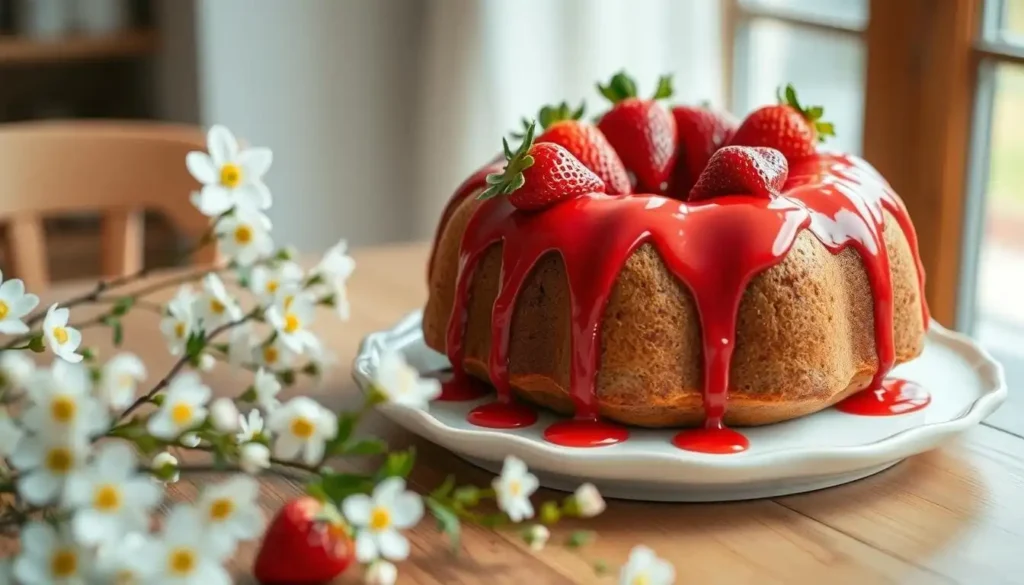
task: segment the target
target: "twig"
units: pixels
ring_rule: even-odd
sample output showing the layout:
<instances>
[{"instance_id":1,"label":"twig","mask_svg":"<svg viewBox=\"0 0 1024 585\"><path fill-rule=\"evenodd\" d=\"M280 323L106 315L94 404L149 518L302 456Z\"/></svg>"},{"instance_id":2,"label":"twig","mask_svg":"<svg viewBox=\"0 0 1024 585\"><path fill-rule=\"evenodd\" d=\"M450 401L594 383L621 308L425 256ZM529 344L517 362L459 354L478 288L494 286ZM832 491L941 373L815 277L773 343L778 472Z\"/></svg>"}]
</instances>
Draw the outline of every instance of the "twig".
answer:
<instances>
[{"instance_id":1,"label":"twig","mask_svg":"<svg viewBox=\"0 0 1024 585\"><path fill-rule=\"evenodd\" d=\"M192 356L186 352L171 368L165 376L148 392L139 398L120 414L115 423L119 423L144 404L151 402L154 396L169 385L174 378L184 367L188 363ZM209 342L218 335L232 328L240 325L256 317L261 307L257 307L239 319L226 323L215 328L204 336L204 344Z\"/></svg>"}]
</instances>

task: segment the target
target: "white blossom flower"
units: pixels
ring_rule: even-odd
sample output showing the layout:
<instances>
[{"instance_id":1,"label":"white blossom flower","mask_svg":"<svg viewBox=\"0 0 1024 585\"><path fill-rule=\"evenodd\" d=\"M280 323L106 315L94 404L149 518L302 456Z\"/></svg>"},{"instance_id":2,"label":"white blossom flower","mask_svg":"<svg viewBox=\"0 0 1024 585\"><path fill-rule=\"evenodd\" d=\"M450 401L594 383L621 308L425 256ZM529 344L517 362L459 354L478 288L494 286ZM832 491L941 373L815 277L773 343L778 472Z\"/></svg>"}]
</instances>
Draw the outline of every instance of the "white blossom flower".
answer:
<instances>
[{"instance_id":1,"label":"white blossom flower","mask_svg":"<svg viewBox=\"0 0 1024 585\"><path fill-rule=\"evenodd\" d=\"M0 373L3 377L4 384L0 386L4 386L8 384L16 388L23 388L28 382L36 368L35 363L24 351L7 350L0 353Z\"/></svg>"},{"instance_id":2,"label":"white blossom flower","mask_svg":"<svg viewBox=\"0 0 1024 585\"><path fill-rule=\"evenodd\" d=\"M583 518L590 518L601 514L606 508L606 503L596 487L590 482L580 485L574 493L574 499L579 516Z\"/></svg>"},{"instance_id":3,"label":"white blossom flower","mask_svg":"<svg viewBox=\"0 0 1024 585\"><path fill-rule=\"evenodd\" d=\"M269 468L271 464L269 447L260 443L251 442L242 445L239 449L239 467L246 473L254 475L265 469Z\"/></svg>"},{"instance_id":4,"label":"white blossom flower","mask_svg":"<svg viewBox=\"0 0 1024 585\"><path fill-rule=\"evenodd\" d=\"M106 430L109 424L109 414L106 408L92 396L92 384L89 372L83 365L58 360L53 362L51 368L37 370L30 379L27 388L27 394L32 404L21 419L28 429L43 433L64 433L82 439L98 435Z\"/></svg>"},{"instance_id":5,"label":"white blossom flower","mask_svg":"<svg viewBox=\"0 0 1024 585\"><path fill-rule=\"evenodd\" d=\"M16 421L12 418L4 407L0 406L0 458L5 458L10 456L17 448L25 434L24 430L17 425Z\"/></svg>"},{"instance_id":6,"label":"white blossom flower","mask_svg":"<svg viewBox=\"0 0 1024 585\"><path fill-rule=\"evenodd\" d=\"M202 293L196 298L194 308L195 313L202 321L203 327L207 330L240 319L242 314L237 302L230 296L221 279L214 272L205 276L203 280Z\"/></svg>"},{"instance_id":7,"label":"white blossom flower","mask_svg":"<svg viewBox=\"0 0 1024 585\"><path fill-rule=\"evenodd\" d=\"M620 571L619 580L620 585L671 585L675 580L675 570L671 563L658 557L652 549L643 545L637 545L631 551L627 562Z\"/></svg>"},{"instance_id":8,"label":"white blossom flower","mask_svg":"<svg viewBox=\"0 0 1024 585\"><path fill-rule=\"evenodd\" d=\"M193 307L196 297L190 286L185 285L180 288L173 299L167 305L166 314L161 321L160 328L167 342L171 354L175 356L181 355L184 351L188 340L196 325Z\"/></svg>"},{"instance_id":9,"label":"white blossom flower","mask_svg":"<svg viewBox=\"0 0 1024 585\"><path fill-rule=\"evenodd\" d=\"M25 526L21 534L22 550L14 564L14 577L23 585L86 585L89 581L92 560L89 554L76 543L66 529L59 531L44 521L32 521Z\"/></svg>"},{"instance_id":10,"label":"white blossom flower","mask_svg":"<svg viewBox=\"0 0 1024 585\"><path fill-rule=\"evenodd\" d=\"M197 505L208 531L208 539L217 541L218 548L233 549L237 542L251 540L261 535L266 521L256 500L259 493L259 483L248 475L235 475L220 483L205 486Z\"/></svg>"},{"instance_id":11,"label":"white blossom flower","mask_svg":"<svg viewBox=\"0 0 1024 585\"><path fill-rule=\"evenodd\" d=\"M239 412L233 401L229 398L225 397L215 399L210 407L210 421L216 431L223 433L231 433L236 431L238 427Z\"/></svg>"},{"instance_id":12,"label":"white blossom flower","mask_svg":"<svg viewBox=\"0 0 1024 585\"><path fill-rule=\"evenodd\" d=\"M407 363L403 354L395 351L388 351L382 355L374 377L375 387L387 397L388 401L417 409L428 409L428 402L438 397L441 391L440 383L437 379L429 378L422 378L416 370Z\"/></svg>"},{"instance_id":13,"label":"white blossom flower","mask_svg":"<svg viewBox=\"0 0 1024 585\"><path fill-rule=\"evenodd\" d=\"M253 148L241 149L233 134L223 126L215 125L208 131L207 142L209 154L197 151L187 153L186 165L193 177L204 185L202 190L193 196L193 204L205 215L214 217L235 207L266 209L271 206L271 194L262 179L272 163L272 150L265 148Z\"/></svg>"},{"instance_id":14,"label":"white blossom flower","mask_svg":"<svg viewBox=\"0 0 1024 585\"><path fill-rule=\"evenodd\" d=\"M30 328L23 322L23 318L39 304L39 298L33 294L26 294L23 281L19 279L10 279L0 285L0 333L13 335L27 333ZM2 281L2 273L0 273L0 281Z\"/></svg>"},{"instance_id":15,"label":"white blossom flower","mask_svg":"<svg viewBox=\"0 0 1024 585\"><path fill-rule=\"evenodd\" d=\"M332 292L336 309L341 319L346 320L350 317L350 309L347 294L346 282L355 269L355 260L347 254L347 244L346 240L341 240L334 246L327 250L323 258L313 271L313 274L319 275Z\"/></svg>"},{"instance_id":16,"label":"white blossom flower","mask_svg":"<svg viewBox=\"0 0 1024 585\"><path fill-rule=\"evenodd\" d=\"M212 393L209 387L204 385L197 374L193 372L186 372L179 375L172 380L166 393L161 408L148 419L147 430L155 437L166 440L171 440L199 425L207 416L206 404L209 400Z\"/></svg>"},{"instance_id":17,"label":"white blossom flower","mask_svg":"<svg viewBox=\"0 0 1024 585\"><path fill-rule=\"evenodd\" d=\"M264 434L264 421L260 411L255 408L249 412L248 417L238 414L238 425L241 430L236 436L236 440L240 444L254 440L258 436Z\"/></svg>"},{"instance_id":18,"label":"white blossom flower","mask_svg":"<svg viewBox=\"0 0 1024 585\"><path fill-rule=\"evenodd\" d=\"M301 454L303 461L309 465L320 464L324 454L325 442L337 435L337 419L335 415L313 399L299 395L269 414L268 427L275 434L274 455L281 459L293 460Z\"/></svg>"},{"instance_id":19,"label":"white blossom flower","mask_svg":"<svg viewBox=\"0 0 1024 585\"><path fill-rule=\"evenodd\" d=\"M232 581L223 564L234 551L234 544L222 538L210 538L209 528L201 511L186 504L178 504L171 510L166 519L162 534L142 556L150 566L157 567L156 573L146 584L161 585L230 585Z\"/></svg>"},{"instance_id":20,"label":"white blossom flower","mask_svg":"<svg viewBox=\"0 0 1024 585\"><path fill-rule=\"evenodd\" d=\"M229 365L237 366L255 361L259 361L254 358L254 350L258 348L253 334L252 323L246 322L232 328L229 333L228 348L227 356Z\"/></svg>"},{"instance_id":21,"label":"white blossom flower","mask_svg":"<svg viewBox=\"0 0 1024 585\"><path fill-rule=\"evenodd\" d=\"M271 342L257 345L252 348L253 354L253 361L271 371L279 371L290 367L296 362L297 354L288 347L280 336L276 336Z\"/></svg>"},{"instance_id":22,"label":"white blossom flower","mask_svg":"<svg viewBox=\"0 0 1024 585\"><path fill-rule=\"evenodd\" d=\"M379 560L372 563L365 574L364 581L365 585L393 585L397 580L397 568L392 563L383 560Z\"/></svg>"},{"instance_id":23,"label":"white blossom flower","mask_svg":"<svg viewBox=\"0 0 1024 585\"><path fill-rule=\"evenodd\" d=\"M288 261L280 263L277 267L257 266L252 269L250 280L250 289L265 303L270 303L276 300L281 292L285 290L293 290L301 285L304 275L302 268L296 263Z\"/></svg>"},{"instance_id":24,"label":"white blossom flower","mask_svg":"<svg viewBox=\"0 0 1024 585\"><path fill-rule=\"evenodd\" d=\"M102 546L98 549L95 565L95 574L100 583L119 585L140 585L151 582L157 571L157 567L151 564L146 553L150 550L153 545L148 535L138 532L130 532L116 542Z\"/></svg>"},{"instance_id":25,"label":"white blossom flower","mask_svg":"<svg viewBox=\"0 0 1024 585\"><path fill-rule=\"evenodd\" d=\"M126 533L144 531L148 528L150 512L158 505L162 498L162 491L147 478L137 473L137 459L134 449L125 442L118 441L100 445L93 463L68 475L64 493L64 500L67 506L76 510L72 523L73 533L78 541L87 545L96 545L116 542Z\"/></svg>"},{"instance_id":26,"label":"white blossom flower","mask_svg":"<svg viewBox=\"0 0 1024 585\"><path fill-rule=\"evenodd\" d=\"M277 331L278 336L287 347L293 351L300 354L307 349L313 350L319 347L319 341L309 329L312 323L315 310L315 306L312 300L304 293L292 298L291 302L281 302L270 307L267 312L267 320Z\"/></svg>"},{"instance_id":27,"label":"white blossom flower","mask_svg":"<svg viewBox=\"0 0 1024 585\"><path fill-rule=\"evenodd\" d=\"M128 406L134 400L138 384L146 379L147 371L144 363L136 355L129 353L121 353L109 360L103 367L97 387L97 392L101 401L114 410L121 410Z\"/></svg>"},{"instance_id":28,"label":"white blossom flower","mask_svg":"<svg viewBox=\"0 0 1024 585\"><path fill-rule=\"evenodd\" d=\"M48 310L44 319L43 332L49 346L56 355L69 362L75 363L79 362L84 358L77 351L81 343L82 337L80 331L68 325L70 311L66 308L58 308L58 304L54 303Z\"/></svg>"},{"instance_id":29,"label":"white blossom flower","mask_svg":"<svg viewBox=\"0 0 1024 585\"><path fill-rule=\"evenodd\" d=\"M256 395L256 403L262 407L265 411L270 412L276 409L281 404L276 395L281 391L282 386L276 375L261 367L255 375L253 387Z\"/></svg>"},{"instance_id":30,"label":"white blossom flower","mask_svg":"<svg viewBox=\"0 0 1024 585\"><path fill-rule=\"evenodd\" d=\"M544 525L537 524L529 527L525 533L524 537L531 550L538 552L544 549L550 537L550 530Z\"/></svg>"},{"instance_id":31,"label":"white blossom flower","mask_svg":"<svg viewBox=\"0 0 1024 585\"><path fill-rule=\"evenodd\" d=\"M222 219L217 226L217 232L220 250L225 256L234 260L241 266L248 266L260 259L268 256L273 252L274 244L269 232L272 226L269 218L257 211L236 210L233 214Z\"/></svg>"},{"instance_id":32,"label":"white blossom flower","mask_svg":"<svg viewBox=\"0 0 1024 585\"><path fill-rule=\"evenodd\" d=\"M177 458L167 451L163 451L155 456L151 463L151 469L157 472L166 472L171 476L166 479L166 483L176 483L180 477L180 473L177 468L179 464ZM173 468L173 474L171 474L169 468Z\"/></svg>"},{"instance_id":33,"label":"white blossom flower","mask_svg":"<svg viewBox=\"0 0 1024 585\"><path fill-rule=\"evenodd\" d=\"M204 372L209 372L213 370L216 366L217 360L214 356L209 353L202 353L199 357L198 370Z\"/></svg>"},{"instance_id":34,"label":"white blossom flower","mask_svg":"<svg viewBox=\"0 0 1024 585\"><path fill-rule=\"evenodd\" d=\"M87 448L84 443L56 433L26 436L9 458L12 466L23 472L17 483L18 491L24 500L33 505L42 505L52 503L62 495L67 478L85 463L87 456Z\"/></svg>"},{"instance_id":35,"label":"white blossom flower","mask_svg":"<svg viewBox=\"0 0 1024 585\"><path fill-rule=\"evenodd\" d=\"M537 477L528 471L525 463L518 458L510 455L505 458L501 475L492 481L492 486L495 491L499 508L506 513L513 522L518 522L533 517L535 511L529 498L537 489L539 485Z\"/></svg>"},{"instance_id":36,"label":"white blossom flower","mask_svg":"<svg viewBox=\"0 0 1024 585\"><path fill-rule=\"evenodd\" d=\"M379 558L383 558L394 561L401 561L408 557L410 549L408 540L398 530L414 527L423 516L423 503L419 494L406 490L405 481L399 477L390 477L381 482L375 487L371 496L360 494L350 496L343 501L343 515L351 524L359 529L356 534L356 558L361 563L368 563Z\"/></svg>"}]
</instances>

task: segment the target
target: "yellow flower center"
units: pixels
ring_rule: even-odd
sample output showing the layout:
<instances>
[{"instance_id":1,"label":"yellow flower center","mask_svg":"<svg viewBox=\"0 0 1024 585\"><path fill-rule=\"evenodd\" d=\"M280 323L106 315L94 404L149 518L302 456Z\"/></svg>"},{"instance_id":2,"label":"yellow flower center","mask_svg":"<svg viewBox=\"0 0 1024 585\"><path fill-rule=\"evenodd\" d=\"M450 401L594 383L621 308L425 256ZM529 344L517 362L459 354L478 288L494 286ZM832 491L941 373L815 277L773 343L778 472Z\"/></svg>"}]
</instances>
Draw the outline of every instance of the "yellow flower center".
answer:
<instances>
[{"instance_id":1,"label":"yellow flower center","mask_svg":"<svg viewBox=\"0 0 1024 585\"><path fill-rule=\"evenodd\" d=\"M265 362L269 365L276 363L279 357L279 352L277 348L273 346L267 346L263 348L263 357Z\"/></svg>"},{"instance_id":2,"label":"yellow flower center","mask_svg":"<svg viewBox=\"0 0 1024 585\"><path fill-rule=\"evenodd\" d=\"M129 374L121 374L117 380L118 385L123 388L129 388L133 386L135 382L135 378Z\"/></svg>"},{"instance_id":3,"label":"yellow flower center","mask_svg":"<svg viewBox=\"0 0 1024 585\"><path fill-rule=\"evenodd\" d=\"M266 287L267 292L272 294L276 292L279 287L279 282L276 280L271 280L267 282Z\"/></svg>"},{"instance_id":4,"label":"yellow flower center","mask_svg":"<svg viewBox=\"0 0 1024 585\"><path fill-rule=\"evenodd\" d=\"M53 328L53 336L56 341L61 345L65 344L68 340L69 336L67 331L65 327L60 326Z\"/></svg>"},{"instance_id":5,"label":"yellow flower center","mask_svg":"<svg viewBox=\"0 0 1024 585\"><path fill-rule=\"evenodd\" d=\"M67 473L73 465L74 459L72 454L69 449L62 447L57 447L50 450L47 454L45 461L45 467L53 473L62 475Z\"/></svg>"},{"instance_id":6,"label":"yellow flower center","mask_svg":"<svg viewBox=\"0 0 1024 585\"><path fill-rule=\"evenodd\" d=\"M247 225L239 225L234 232L234 238L237 244L245 245L251 242L253 238L253 231L251 227Z\"/></svg>"},{"instance_id":7,"label":"yellow flower center","mask_svg":"<svg viewBox=\"0 0 1024 585\"><path fill-rule=\"evenodd\" d=\"M212 521L222 521L230 517L234 510L234 503L230 500L223 497L212 502L209 508L209 516Z\"/></svg>"},{"instance_id":8,"label":"yellow flower center","mask_svg":"<svg viewBox=\"0 0 1024 585\"><path fill-rule=\"evenodd\" d=\"M7 303L1 300L0 301L0 320L5 319L9 312L9 307Z\"/></svg>"},{"instance_id":9,"label":"yellow flower center","mask_svg":"<svg viewBox=\"0 0 1024 585\"><path fill-rule=\"evenodd\" d=\"M59 423L65 424L71 422L76 414L77 406L75 400L67 396L58 396L51 403L51 415L53 420Z\"/></svg>"},{"instance_id":10,"label":"yellow flower center","mask_svg":"<svg viewBox=\"0 0 1024 585\"><path fill-rule=\"evenodd\" d=\"M386 508L378 506L373 509L372 511L369 525L372 530L379 531L387 529L391 524L390 512Z\"/></svg>"},{"instance_id":11,"label":"yellow flower center","mask_svg":"<svg viewBox=\"0 0 1024 585\"><path fill-rule=\"evenodd\" d=\"M635 576L631 581L630 585L650 585L650 579L646 573L642 573Z\"/></svg>"},{"instance_id":12,"label":"yellow flower center","mask_svg":"<svg viewBox=\"0 0 1024 585\"><path fill-rule=\"evenodd\" d=\"M293 333L297 331L300 326L300 322L294 313L287 313L285 316L284 332L289 333Z\"/></svg>"},{"instance_id":13,"label":"yellow flower center","mask_svg":"<svg viewBox=\"0 0 1024 585\"><path fill-rule=\"evenodd\" d=\"M292 434L301 439L308 439L313 435L316 429L316 425L306 417L297 417L292 421L291 428Z\"/></svg>"},{"instance_id":14,"label":"yellow flower center","mask_svg":"<svg viewBox=\"0 0 1024 585\"><path fill-rule=\"evenodd\" d=\"M105 484L98 487L94 492L93 507L102 512L114 512L121 508L121 495L119 490L114 484Z\"/></svg>"},{"instance_id":15,"label":"yellow flower center","mask_svg":"<svg viewBox=\"0 0 1024 585\"><path fill-rule=\"evenodd\" d=\"M516 497L521 493L522 489L521 483L517 480L513 480L508 486L508 490L511 496Z\"/></svg>"},{"instance_id":16,"label":"yellow flower center","mask_svg":"<svg viewBox=\"0 0 1024 585\"><path fill-rule=\"evenodd\" d=\"M63 549L58 549L52 555L50 561L50 565L51 572L54 577L64 578L73 576L77 573L78 563L78 559L77 555L73 550Z\"/></svg>"},{"instance_id":17,"label":"yellow flower center","mask_svg":"<svg viewBox=\"0 0 1024 585\"><path fill-rule=\"evenodd\" d=\"M210 308L213 313L217 315L222 315L226 309L226 306L222 302L217 299L212 299L210 302Z\"/></svg>"},{"instance_id":18,"label":"yellow flower center","mask_svg":"<svg viewBox=\"0 0 1024 585\"><path fill-rule=\"evenodd\" d=\"M182 338L185 336L186 328L185 324L179 321L175 324L174 328L174 332L177 338Z\"/></svg>"},{"instance_id":19,"label":"yellow flower center","mask_svg":"<svg viewBox=\"0 0 1024 585\"><path fill-rule=\"evenodd\" d=\"M179 426L183 426L191 421L193 414L193 409L191 405L183 402L179 402L172 407L171 412L171 418L174 423Z\"/></svg>"},{"instance_id":20,"label":"yellow flower center","mask_svg":"<svg viewBox=\"0 0 1024 585\"><path fill-rule=\"evenodd\" d=\"M232 163L227 163L222 166L220 176L220 181L223 186L229 188L236 188L242 181L242 171L240 167Z\"/></svg>"},{"instance_id":21,"label":"yellow flower center","mask_svg":"<svg viewBox=\"0 0 1024 585\"><path fill-rule=\"evenodd\" d=\"M186 576L192 574L196 566L197 562L196 555L193 549L182 547L172 549L168 557L168 569L171 574L177 576Z\"/></svg>"}]
</instances>

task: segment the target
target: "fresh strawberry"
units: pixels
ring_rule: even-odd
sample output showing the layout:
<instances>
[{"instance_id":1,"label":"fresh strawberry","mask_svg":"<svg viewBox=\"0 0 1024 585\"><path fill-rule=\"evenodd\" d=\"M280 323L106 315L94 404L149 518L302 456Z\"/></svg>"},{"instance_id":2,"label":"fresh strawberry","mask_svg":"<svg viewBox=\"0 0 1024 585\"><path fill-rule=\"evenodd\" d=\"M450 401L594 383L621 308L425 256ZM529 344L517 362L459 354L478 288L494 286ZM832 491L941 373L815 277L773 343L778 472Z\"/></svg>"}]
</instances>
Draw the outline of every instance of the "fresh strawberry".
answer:
<instances>
[{"instance_id":1,"label":"fresh strawberry","mask_svg":"<svg viewBox=\"0 0 1024 585\"><path fill-rule=\"evenodd\" d=\"M744 120L731 139L730 144L741 146L760 146L774 148L782 153L789 161L796 161L816 153L816 143L824 141L826 137L834 136L834 126L830 123L821 121L823 108L819 106L804 107L799 104L793 85L787 85L784 91L780 88L778 95L779 104L763 107L753 112Z\"/></svg>"},{"instance_id":2,"label":"fresh strawberry","mask_svg":"<svg viewBox=\"0 0 1024 585\"><path fill-rule=\"evenodd\" d=\"M277 514L265 534L254 565L254 576L263 585L310 585L327 583L345 571L354 559L354 548L346 526L336 508L310 497L303 497L288 502Z\"/></svg>"},{"instance_id":3,"label":"fresh strawberry","mask_svg":"<svg viewBox=\"0 0 1024 585\"><path fill-rule=\"evenodd\" d=\"M539 122L544 131L536 140L537 143L553 143L562 146L572 154L584 165L604 181L608 194L628 194L632 191L629 177L621 159L601 131L591 123L581 120L584 112L584 104L573 111L567 103L563 102L557 106L544 106L539 113ZM530 123L524 120L524 126Z\"/></svg>"},{"instance_id":4,"label":"fresh strawberry","mask_svg":"<svg viewBox=\"0 0 1024 585\"><path fill-rule=\"evenodd\" d=\"M660 78L658 87L652 99L638 99L635 82L623 73L617 73L607 86L598 85L599 91L613 103L612 109L602 116L597 125L620 156L627 170L633 173L637 180L637 191L652 193L663 193L675 161L676 131L674 118L656 100L672 95L671 78L667 76Z\"/></svg>"},{"instance_id":5,"label":"fresh strawberry","mask_svg":"<svg viewBox=\"0 0 1024 585\"><path fill-rule=\"evenodd\" d=\"M676 123L678 138L677 158L667 193L674 198L685 199L713 154L730 140L739 123L731 114L706 107L686 106L677 106L672 109L672 114Z\"/></svg>"},{"instance_id":6,"label":"fresh strawberry","mask_svg":"<svg viewBox=\"0 0 1024 585\"><path fill-rule=\"evenodd\" d=\"M760 147L726 146L720 149L713 154L689 195L688 201L697 201L724 195L739 195L746 194L769 198L777 196L788 175L788 164L781 152L772 148Z\"/></svg>"},{"instance_id":7,"label":"fresh strawberry","mask_svg":"<svg viewBox=\"0 0 1024 585\"><path fill-rule=\"evenodd\" d=\"M575 198L588 193L605 192L605 183L562 146L552 143L534 143L535 124L531 122L521 144L514 154L510 149L507 140L503 141L507 163L502 173L493 173L486 178L489 187L477 198L486 199L501 195L507 195L511 204L521 210L536 211L549 207L559 202Z\"/></svg>"}]
</instances>

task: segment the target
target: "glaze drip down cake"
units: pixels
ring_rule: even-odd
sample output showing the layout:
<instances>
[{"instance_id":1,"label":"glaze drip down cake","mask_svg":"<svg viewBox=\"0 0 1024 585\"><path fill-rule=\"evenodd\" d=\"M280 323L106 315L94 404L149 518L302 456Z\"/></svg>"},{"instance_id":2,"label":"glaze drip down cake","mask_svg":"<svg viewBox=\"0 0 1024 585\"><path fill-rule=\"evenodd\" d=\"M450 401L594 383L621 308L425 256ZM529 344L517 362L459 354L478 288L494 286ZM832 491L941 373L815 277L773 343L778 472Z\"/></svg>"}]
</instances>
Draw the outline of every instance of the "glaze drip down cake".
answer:
<instances>
[{"instance_id":1,"label":"glaze drip down cake","mask_svg":"<svg viewBox=\"0 0 1024 585\"><path fill-rule=\"evenodd\" d=\"M452 197L440 221L429 266L429 297L422 320L426 345L448 356L454 372L441 399L494 398L470 412L469 422L498 429L537 424L537 409L550 409L565 418L543 430L546 440L567 446L601 446L627 439L630 427L679 428L676 446L695 451L732 454L748 446L740 427L776 423L835 407L854 415L899 414L927 406L927 394L907 382L887 377L892 368L921 354L929 320L915 233L903 203L880 174L857 156L819 152L818 143L833 132L819 107L802 107L791 86L780 92L779 103L758 109L741 122L708 108L661 105L672 92L668 78L661 79L653 99L638 98L634 82L621 73L599 89L613 104L593 125L565 104L544 108L513 150L506 140L504 156L468 177Z\"/></svg>"}]
</instances>

